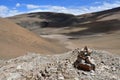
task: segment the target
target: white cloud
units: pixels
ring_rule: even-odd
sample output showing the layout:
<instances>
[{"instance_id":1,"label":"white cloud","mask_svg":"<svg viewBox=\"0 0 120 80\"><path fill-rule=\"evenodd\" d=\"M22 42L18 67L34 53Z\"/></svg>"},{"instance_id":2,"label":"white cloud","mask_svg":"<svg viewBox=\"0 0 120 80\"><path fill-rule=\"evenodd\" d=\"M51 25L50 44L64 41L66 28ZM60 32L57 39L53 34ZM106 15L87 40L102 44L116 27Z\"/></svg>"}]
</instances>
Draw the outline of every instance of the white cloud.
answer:
<instances>
[{"instance_id":1,"label":"white cloud","mask_svg":"<svg viewBox=\"0 0 120 80\"><path fill-rule=\"evenodd\" d=\"M31 12L54 12L67 13L78 15L88 13L100 11L109 9L117 7L120 7L120 1L118 1L114 3L109 3L105 2L102 4L98 6L91 6L87 7L89 6L79 7L73 7L75 8L71 7L73 8L69 7L57 6L52 6L48 5L44 6L46 5L42 6L36 5L35 7L35 5L31 7L32 10L28 11ZM30 9L30 7L28 8Z\"/></svg>"},{"instance_id":2,"label":"white cloud","mask_svg":"<svg viewBox=\"0 0 120 80\"><path fill-rule=\"evenodd\" d=\"M94 2L94 4L101 4L101 2L97 1L98 2Z\"/></svg>"},{"instance_id":3,"label":"white cloud","mask_svg":"<svg viewBox=\"0 0 120 80\"><path fill-rule=\"evenodd\" d=\"M68 13L78 15L88 13L100 11L113 8L116 7L120 7L120 1L116 1L115 3L109 3L105 2L98 6L84 6L80 7L82 6L78 7L67 7L59 6L45 5L34 5L32 4L24 5L27 9L27 13L34 12L55 12L64 13ZM22 12L18 10L17 11L17 7L13 9L9 9L9 8L3 5L0 5L0 17L6 17L15 15L23 13L24 13L26 12ZM19 5L20 4L16 4L16 6L21 6L21 4Z\"/></svg>"},{"instance_id":4,"label":"white cloud","mask_svg":"<svg viewBox=\"0 0 120 80\"><path fill-rule=\"evenodd\" d=\"M2 5L0 5L0 17L5 17L12 16L23 13L25 12L19 12L18 10L14 9L10 9L6 6Z\"/></svg>"},{"instance_id":5,"label":"white cloud","mask_svg":"<svg viewBox=\"0 0 120 80\"><path fill-rule=\"evenodd\" d=\"M30 4L28 4L26 5L27 9L32 9L39 8L41 6Z\"/></svg>"},{"instance_id":6,"label":"white cloud","mask_svg":"<svg viewBox=\"0 0 120 80\"><path fill-rule=\"evenodd\" d=\"M0 11L8 10L8 8L6 6L2 5L0 5Z\"/></svg>"},{"instance_id":7,"label":"white cloud","mask_svg":"<svg viewBox=\"0 0 120 80\"><path fill-rule=\"evenodd\" d=\"M3 5L1 5L0 8L0 17L2 17L6 16L7 13L9 9L7 7Z\"/></svg>"},{"instance_id":8,"label":"white cloud","mask_svg":"<svg viewBox=\"0 0 120 80\"><path fill-rule=\"evenodd\" d=\"M86 8L88 10L84 11L87 13L100 11L110 9L117 7L120 7L120 2L113 3L109 3L105 2L101 5L97 6L93 6Z\"/></svg>"},{"instance_id":9,"label":"white cloud","mask_svg":"<svg viewBox=\"0 0 120 80\"><path fill-rule=\"evenodd\" d=\"M21 5L22 4L18 3L17 2L16 7L20 7Z\"/></svg>"}]
</instances>

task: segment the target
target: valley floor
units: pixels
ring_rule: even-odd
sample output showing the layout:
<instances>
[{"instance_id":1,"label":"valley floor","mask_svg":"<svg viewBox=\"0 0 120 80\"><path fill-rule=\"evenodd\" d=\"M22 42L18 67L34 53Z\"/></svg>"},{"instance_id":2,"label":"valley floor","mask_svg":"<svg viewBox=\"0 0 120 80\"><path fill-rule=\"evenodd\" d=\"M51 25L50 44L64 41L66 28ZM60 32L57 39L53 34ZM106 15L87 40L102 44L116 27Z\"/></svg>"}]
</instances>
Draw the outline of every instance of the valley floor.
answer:
<instances>
[{"instance_id":1,"label":"valley floor","mask_svg":"<svg viewBox=\"0 0 120 80\"><path fill-rule=\"evenodd\" d=\"M120 42L120 38L119 34L120 35L119 33L114 33L116 34L100 34L96 35L84 36L68 36L60 34L56 34L42 35L41 36L45 38L54 39L59 40L61 44L65 44L65 46L66 48L74 50L74 49L79 48L84 48L82 47L87 46L91 48L102 50L108 51L114 54L119 54L120 56L120 44L119 46Z\"/></svg>"}]
</instances>

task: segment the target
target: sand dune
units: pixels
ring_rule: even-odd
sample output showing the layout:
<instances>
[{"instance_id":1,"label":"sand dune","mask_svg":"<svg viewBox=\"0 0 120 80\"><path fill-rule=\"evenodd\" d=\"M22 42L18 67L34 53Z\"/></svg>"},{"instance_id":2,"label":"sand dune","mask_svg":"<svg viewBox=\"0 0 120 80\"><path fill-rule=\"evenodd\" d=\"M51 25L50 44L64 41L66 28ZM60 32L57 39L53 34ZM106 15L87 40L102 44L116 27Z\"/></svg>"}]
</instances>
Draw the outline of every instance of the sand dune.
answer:
<instances>
[{"instance_id":1,"label":"sand dune","mask_svg":"<svg viewBox=\"0 0 120 80\"><path fill-rule=\"evenodd\" d=\"M63 48L62 49L62 45L58 45L58 44L51 42L53 41L49 42L48 40L44 39L39 36L38 36L31 32L19 26L7 19L4 19L0 18L0 58L9 58L19 56L24 54L28 52L34 52L43 54L58 53L64 52L67 49Z\"/></svg>"}]
</instances>

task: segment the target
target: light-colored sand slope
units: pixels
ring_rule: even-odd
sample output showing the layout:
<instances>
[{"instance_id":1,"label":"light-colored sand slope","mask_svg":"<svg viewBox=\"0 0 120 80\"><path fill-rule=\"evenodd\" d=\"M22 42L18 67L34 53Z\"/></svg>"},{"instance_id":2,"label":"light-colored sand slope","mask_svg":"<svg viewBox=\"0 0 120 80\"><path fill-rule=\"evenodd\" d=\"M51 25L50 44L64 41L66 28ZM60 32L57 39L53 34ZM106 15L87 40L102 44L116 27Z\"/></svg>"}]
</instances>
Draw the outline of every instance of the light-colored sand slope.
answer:
<instances>
[{"instance_id":1,"label":"light-colored sand slope","mask_svg":"<svg viewBox=\"0 0 120 80\"><path fill-rule=\"evenodd\" d=\"M74 49L80 47L82 48L83 47L86 45L89 47L93 48L106 50L109 51L114 54L115 53L116 53L120 54L119 51L120 53L120 7L118 7L113 9L97 12L91 13L75 16L76 15L71 15L55 13L51 13L47 12L47 13L42 12L44 13L38 12L40 13L34 13L19 15L13 17L7 18L11 20L12 20L16 23L26 28L39 35L42 35L49 38L60 40L62 44L67 44L67 48ZM42 27L40 24L41 22L45 22L44 21L48 22L48 24L46 27ZM54 26L49 25L51 24L54 24ZM67 25L64 25L65 24Z\"/></svg>"},{"instance_id":2,"label":"light-colored sand slope","mask_svg":"<svg viewBox=\"0 0 120 80\"><path fill-rule=\"evenodd\" d=\"M63 52L67 49L65 49L62 47L61 46L63 45L58 45L58 44L51 42L53 41L49 42L48 40L44 39L39 36L38 36L31 32L17 25L9 20L5 19L1 19L0 17L0 57L3 58L9 58L14 57L25 54L25 53L30 52L34 52L43 54L58 53Z\"/></svg>"},{"instance_id":3,"label":"light-colored sand slope","mask_svg":"<svg viewBox=\"0 0 120 80\"><path fill-rule=\"evenodd\" d=\"M77 48L79 46L81 48L85 46L86 45L89 47L96 49L109 51L110 52L113 54L117 54L120 55L120 33L115 33L117 34L112 34L108 35L104 34L99 35L101 34L94 36L90 36L82 37L78 39L74 39L69 41L74 44L74 46L75 44Z\"/></svg>"},{"instance_id":4,"label":"light-colored sand slope","mask_svg":"<svg viewBox=\"0 0 120 80\"><path fill-rule=\"evenodd\" d=\"M84 48L82 47L87 46L91 48L96 49L108 51L112 53L112 54L116 54L120 55L120 38L119 34L120 36L120 31L117 32L113 34L103 34L105 33L101 34L99 34L88 36L90 35L86 36L79 36L81 37L73 36L67 36L58 34L56 35L41 35L44 37L55 39L60 40L62 44L66 44L66 48L72 49L73 50L77 48Z\"/></svg>"}]
</instances>

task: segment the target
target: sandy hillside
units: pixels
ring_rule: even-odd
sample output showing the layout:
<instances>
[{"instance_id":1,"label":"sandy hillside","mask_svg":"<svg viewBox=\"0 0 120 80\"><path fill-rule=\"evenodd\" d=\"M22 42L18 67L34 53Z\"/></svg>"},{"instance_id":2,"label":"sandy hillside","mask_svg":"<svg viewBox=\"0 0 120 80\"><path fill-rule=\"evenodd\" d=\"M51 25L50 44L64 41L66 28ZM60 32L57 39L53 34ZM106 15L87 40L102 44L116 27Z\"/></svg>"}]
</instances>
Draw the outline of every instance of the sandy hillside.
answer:
<instances>
[{"instance_id":1,"label":"sandy hillside","mask_svg":"<svg viewBox=\"0 0 120 80\"><path fill-rule=\"evenodd\" d=\"M46 38L50 38L60 40L61 42L61 44L67 44L67 48L74 49L80 47L82 48L83 47L86 45L92 48L106 50L112 52L113 54L115 53L120 54L120 33L120 7L113 8L113 9L97 12L80 15L75 16L75 15L66 14L60 13L44 12L32 13L19 15L7 18L22 26L39 35L41 35Z\"/></svg>"},{"instance_id":2,"label":"sandy hillside","mask_svg":"<svg viewBox=\"0 0 120 80\"><path fill-rule=\"evenodd\" d=\"M66 51L65 47L64 49L62 45L55 43L54 44L52 40L48 40L50 41L44 39L39 36L38 36L31 32L17 25L9 20L0 18L0 58L9 58L19 56L24 54L28 52L33 52L45 54L52 53L52 54L55 53L60 53Z\"/></svg>"}]
</instances>

